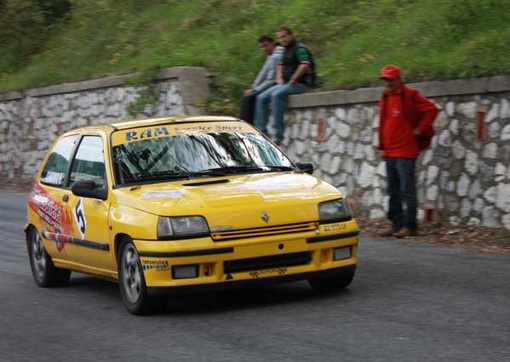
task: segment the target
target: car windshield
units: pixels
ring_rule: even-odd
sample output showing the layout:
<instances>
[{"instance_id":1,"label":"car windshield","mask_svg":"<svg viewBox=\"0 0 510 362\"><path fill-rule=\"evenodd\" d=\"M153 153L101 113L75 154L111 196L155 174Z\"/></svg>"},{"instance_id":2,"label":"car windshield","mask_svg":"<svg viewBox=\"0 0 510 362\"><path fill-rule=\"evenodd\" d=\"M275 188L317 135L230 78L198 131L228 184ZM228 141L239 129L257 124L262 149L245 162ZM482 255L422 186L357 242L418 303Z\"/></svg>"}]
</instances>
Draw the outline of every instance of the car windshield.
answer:
<instances>
[{"instance_id":1,"label":"car windshield","mask_svg":"<svg viewBox=\"0 0 510 362\"><path fill-rule=\"evenodd\" d=\"M225 132L188 134L144 139L118 145L113 147L113 159L115 175L119 184L128 184L209 176L224 176L228 174L233 174L295 170L294 165L281 151L269 142L261 135L257 133Z\"/></svg>"}]
</instances>

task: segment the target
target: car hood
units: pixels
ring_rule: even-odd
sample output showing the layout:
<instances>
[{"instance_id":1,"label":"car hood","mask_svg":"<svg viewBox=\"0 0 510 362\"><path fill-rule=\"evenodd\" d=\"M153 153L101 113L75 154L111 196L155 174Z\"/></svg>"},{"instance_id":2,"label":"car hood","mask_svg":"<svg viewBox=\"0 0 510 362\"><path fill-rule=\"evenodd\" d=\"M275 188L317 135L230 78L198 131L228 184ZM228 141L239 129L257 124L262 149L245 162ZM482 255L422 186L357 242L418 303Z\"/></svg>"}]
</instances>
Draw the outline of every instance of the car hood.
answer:
<instances>
[{"instance_id":1,"label":"car hood","mask_svg":"<svg viewBox=\"0 0 510 362\"><path fill-rule=\"evenodd\" d=\"M207 220L211 228L220 228L224 226L237 228L265 226L268 222L261 218L262 213L268 214L272 224L284 224L318 220L318 202L343 197L336 188L317 178L307 174L290 172L288 173L276 173L241 175L229 177L200 179L144 185L137 188L128 188L118 189L117 199L119 203L154 214L168 216L203 215Z\"/></svg>"}]
</instances>

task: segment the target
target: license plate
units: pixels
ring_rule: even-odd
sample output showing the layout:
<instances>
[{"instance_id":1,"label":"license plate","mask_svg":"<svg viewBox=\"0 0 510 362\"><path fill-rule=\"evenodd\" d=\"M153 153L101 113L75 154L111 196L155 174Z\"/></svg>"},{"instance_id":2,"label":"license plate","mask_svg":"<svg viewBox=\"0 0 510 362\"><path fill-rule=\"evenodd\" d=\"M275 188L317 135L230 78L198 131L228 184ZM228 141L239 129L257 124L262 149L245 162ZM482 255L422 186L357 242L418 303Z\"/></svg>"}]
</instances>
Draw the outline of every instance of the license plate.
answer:
<instances>
[{"instance_id":1,"label":"license plate","mask_svg":"<svg viewBox=\"0 0 510 362\"><path fill-rule=\"evenodd\" d=\"M249 275L253 278L261 278L273 276L281 276L286 274L287 272L287 268L271 268L273 269L269 269L254 271L250 272Z\"/></svg>"}]
</instances>

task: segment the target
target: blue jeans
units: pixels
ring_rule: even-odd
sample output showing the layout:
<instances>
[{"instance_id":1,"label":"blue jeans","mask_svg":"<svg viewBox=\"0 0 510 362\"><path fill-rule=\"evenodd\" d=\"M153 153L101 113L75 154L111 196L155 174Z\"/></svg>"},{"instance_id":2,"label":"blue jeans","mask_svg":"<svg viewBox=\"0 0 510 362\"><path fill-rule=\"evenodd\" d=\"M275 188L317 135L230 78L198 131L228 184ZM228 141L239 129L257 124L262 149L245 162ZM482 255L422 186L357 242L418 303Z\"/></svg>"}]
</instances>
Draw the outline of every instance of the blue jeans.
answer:
<instances>
[{"instance_id":1,"label":"blue jeans","mask_svg":"<svg viewBox=\"0 0 510 362\"><path fill-rule=\"evenodd\" d=\"M285 128L284 121L284 112L285 102L288 95L299 94L305 92L310 88L306 85L300 83L296 85L282 84L278 84L266 90L258 95L256 99L255 114L254 125L261 131L267 134L267 126L269 118L268 107L270 101L272 109L275 134L274 138L278 141L283 140Z\"/></svg>"},{"instance_id":2,"label":"blue jeans","mask_svg":"<svg viewBox=\"0 0 510 362\"><path fill-rule=\"evenodd\" d=\"M263 92L263 90L261 91L255 91L241 98L240 110L240 114L239 118L251 124L253 124L254 120L255 106L256 97L261 93Z\"/></svg>"},{"instance_id":3,"label":"blue jeans","mask_svg":"<svg viewBox=\"0 0 510 362\"><path fill-rule=\"evenodd\" d=\"M415 159L391 157L385 157L387 176L387 191L389 195L389 206L388 217L394 228L399 229L402 227L406 227L413 231L417 231L417 222L416 218L417 206L417 201L415 175Z\"/></svg>"}]
</instances>

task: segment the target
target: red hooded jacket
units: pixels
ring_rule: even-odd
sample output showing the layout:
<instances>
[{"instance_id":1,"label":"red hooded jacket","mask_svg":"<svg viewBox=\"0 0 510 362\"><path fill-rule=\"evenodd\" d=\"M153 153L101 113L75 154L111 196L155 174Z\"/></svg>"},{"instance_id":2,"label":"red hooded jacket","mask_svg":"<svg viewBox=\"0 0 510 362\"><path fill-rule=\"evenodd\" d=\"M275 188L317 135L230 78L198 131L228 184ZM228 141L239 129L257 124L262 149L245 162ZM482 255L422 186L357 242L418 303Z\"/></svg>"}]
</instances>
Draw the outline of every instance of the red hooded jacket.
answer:
<instances>
[{"instance_id":1,"label":"red hooded jacket","mask_svg":"<svg viewBox=\"0 0 510 362\"><path fill-rule=\"evenodd\" d=\"M379 102L379 149L384 151L383 155L389 157L415 158L419 155L420 149L417 139L420 135L433 134L432 124L436 117L439 111L436 105L431 101L421 95L418 91L411 87L402 83L393 91L385 91ZM414 129L418 129L418 136L414 136Z\"/></svg>"}]
</instances>

